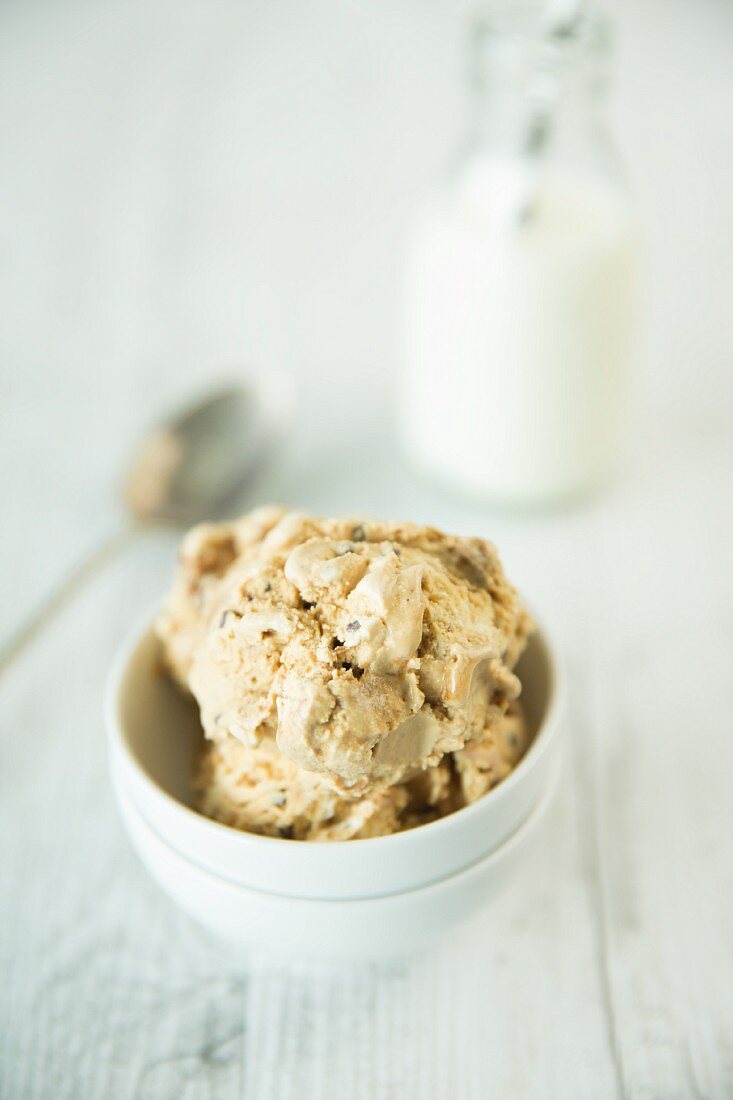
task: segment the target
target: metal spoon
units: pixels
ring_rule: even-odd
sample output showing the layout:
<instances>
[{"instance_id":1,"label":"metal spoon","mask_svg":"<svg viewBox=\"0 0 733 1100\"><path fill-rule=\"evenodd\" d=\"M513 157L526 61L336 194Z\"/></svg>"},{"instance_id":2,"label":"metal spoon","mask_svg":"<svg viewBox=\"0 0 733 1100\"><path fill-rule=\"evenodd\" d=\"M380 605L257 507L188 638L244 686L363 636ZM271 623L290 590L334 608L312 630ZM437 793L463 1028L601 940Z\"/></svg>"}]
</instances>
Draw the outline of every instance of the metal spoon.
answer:
<instances>
[{"instance_id":1,"label":"metal spoon","mask_svg":"<svg viewBox=\"0 0 733 1100\"><path fill-rule=\"evenodd\" d=\"M211 394L186 408L148 435L139 448L126 480L123 494L128 510L140 522L163 521L187 526L222 513L230 502L243 492L262 466L289 420L291 408L290 392L283 380L270 378L267 383L254 388L231 387Z\"/></svg>"},{"instance_id":2,"label":"metal spoon","mask_svg":"<svg viewBox=\"0 0 733 1100\"><path fill-rule=\"evenodd\" d=\"M293 404L291 387L282 376L271 376L255 384L232 386L207 395L186 406L153 431L141 442L124 485L123 497L128 513L128 522L94 548L43 601L38 610L0 651L0 672L32 640L41 625L60 612L72 598L106 563L113 559L140 527L163 522L186 526L221 515L250 486L290 424Z\"/></svg>"}]
</instances>

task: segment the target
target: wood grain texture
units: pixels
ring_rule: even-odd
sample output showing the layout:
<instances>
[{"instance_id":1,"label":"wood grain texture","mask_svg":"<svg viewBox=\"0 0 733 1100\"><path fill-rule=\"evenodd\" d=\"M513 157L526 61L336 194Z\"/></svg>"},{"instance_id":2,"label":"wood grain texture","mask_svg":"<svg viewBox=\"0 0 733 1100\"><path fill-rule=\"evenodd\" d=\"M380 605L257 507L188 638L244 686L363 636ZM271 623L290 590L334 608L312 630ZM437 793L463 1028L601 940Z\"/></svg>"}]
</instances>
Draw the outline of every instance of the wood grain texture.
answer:
<instances>
[{"instance_id":1,"label":"wood grain texture","mask_svg":"<svg viewBox=\"0 0 733 1100\"><path fill-rule=\"evenodd\" d=\"M0 11L0 361L0 463L3 513L0 648L41 610L49 614L0 674L0 1100L390 1098L565 1100L720 1100L733 1094L733 803L729 792L733 753L728 701L733 644L730 472L733 465L730 291L733 284L733 168L731 120L733 10L711 0L619 4L621 89L616 109L635 178L649 249L648 326L629 461L623 477L598 500L555 515L497 516L443 498L404 469L384 422L391 400L401 233L415 194L453 139L459 120L460 12L447 3L356 6L277 4L181 4L6 3ZM299 419L280 459L256 493L312 509L406 516L494 538L513 577L556 634L569 674L568 744L561 789L538 848L520 881L457 941L422 961L330 971L232 955L173 909L150 882L124 840L107 777L101 711L103 678L120 638L168 582L176 537L155 531L125 541L54 611L48 597L122 521L113 491L140 426L231 361L295 370L302 388Z\"/></svg>"}]
</instances>

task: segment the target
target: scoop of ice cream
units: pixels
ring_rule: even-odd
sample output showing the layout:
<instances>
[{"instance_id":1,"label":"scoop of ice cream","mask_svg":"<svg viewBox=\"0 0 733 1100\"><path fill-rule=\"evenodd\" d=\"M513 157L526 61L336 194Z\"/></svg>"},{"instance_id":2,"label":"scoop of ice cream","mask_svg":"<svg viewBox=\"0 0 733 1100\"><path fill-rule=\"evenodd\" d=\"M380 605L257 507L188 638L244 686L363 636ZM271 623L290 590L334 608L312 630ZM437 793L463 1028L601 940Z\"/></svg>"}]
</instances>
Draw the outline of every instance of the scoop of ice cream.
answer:
<instances>
[{"instance_id":1,"label":"scoop of ice cream","mask_svg":"<svg viewBox=\"0 0 733 1100\"><path fill-rule=\"evenodd\" d=\"M484 540L449 537L431 528L405 524L316 518L279 508L265 508L232 523L195 528L183 542L177 579L158 628L172 669L198 700L205 734L216 742L232 737L253 748L270 736L288 760L321 777L335 792L356 797L398 784L476 740L498 723L521 688L512 670L530 629L530 619L506 579L494 547Z\"/></svg>"},{"instance_id":2,"label":"scoop of ice cream","mask_svg":"<svg viewBox=\"0 0 733 1100\"><path fill-rule=\"evenodd\" d=\"M510 711L467 748L447 756L436 765L418 773L414 778L355 798L336 793L323 777L300 767L281 752L270 734L263 737L256 748L229 735L210 744L204 755L197 779L198 804L204 813L224 823L254 833L310 841L350 840L390 834L434 819L475 801L504 778L525 751L526 729L518 704L512 704Z\"/></svg>"},{"instance_id":3,"label":"scoop of ice cream","mask_svg":"<svg viewBox=\"0 0 733 1100\"><path fill-rule=\"evenodd\" d=\"M265 736L255 748L229 735L212 743L205 752L197 780L198 803L204 813L224 823L250 832L299 840L342 840L389 834L401 830L400 815L409 800L406 789L399 785L355 799L346 798L334 791L322 776L305 770L282 753L271 736Z\"/></svg>"}]
</instances>

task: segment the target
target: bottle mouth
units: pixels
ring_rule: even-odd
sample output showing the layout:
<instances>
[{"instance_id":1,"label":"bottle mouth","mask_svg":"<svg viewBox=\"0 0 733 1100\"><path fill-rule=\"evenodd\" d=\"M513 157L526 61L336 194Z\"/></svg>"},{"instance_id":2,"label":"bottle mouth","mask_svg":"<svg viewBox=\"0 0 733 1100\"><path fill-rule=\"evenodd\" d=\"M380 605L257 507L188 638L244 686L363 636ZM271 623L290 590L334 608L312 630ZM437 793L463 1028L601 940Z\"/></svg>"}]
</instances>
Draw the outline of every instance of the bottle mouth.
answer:
<instances>
[{"instance_id":1,"label":"bottle mouth","mask_svg":"<svg viewBox=\"0 0 733 1100\"><path fill-rule=\"evenodd\" d=\"M479 87L485 84L490 73L512 74L519 80L530 77L549 50L562 50L568 67L577 68L587 61L596 69L609 52L611 45L611 30L608 19L595 4L570 0L548 4L546 0L490 0L476 11L470 23L470 54L472 83Z\"/></svg>"},{"instance_id":2,"label":"bottle mouth","mask_svg":"<svg viewBox=\"0 0 733 1100\"><path fill-rule=\"evenodd\" d=\"M486 0L474 10L472 23L485 25L498 35L508 37L532 38L552 31L561 37L573 33L583 38L587 35L594 35L609 24L605 14L593 0L555 0L549 3L545 0Z\"/></svg>"},{"instance_id":3,"label":"bottle mouth","mask_svg":"<svg viewBox=\"0 0 733 1100\"><path fill-rule=\"evenodd\" d=\"M526 93L528 89L536 89L544 73L552 73L559 89L587 87L590 91L602 89L606 82L606 65L611 49L611 27L608 19L594 3L571 0L549 3L545 0L491 0L478 10L469 24L469 85L478 95L487 90Z\"/></svg>"}]
</instances>

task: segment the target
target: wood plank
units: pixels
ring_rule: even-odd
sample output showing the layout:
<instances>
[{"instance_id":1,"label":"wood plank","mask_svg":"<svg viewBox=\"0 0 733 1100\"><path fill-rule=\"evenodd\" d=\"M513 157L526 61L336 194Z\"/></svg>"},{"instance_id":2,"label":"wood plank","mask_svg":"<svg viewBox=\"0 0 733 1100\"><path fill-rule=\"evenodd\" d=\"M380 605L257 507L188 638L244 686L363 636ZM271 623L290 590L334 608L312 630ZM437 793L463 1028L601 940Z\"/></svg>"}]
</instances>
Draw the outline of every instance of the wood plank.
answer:
<instances>
[{"instance_id":1,"label":"wood plank","mask_svg":"<svg viewBox=\"0 0 733 1100\"><path fill-rule=\"evenodd\" d=\"M729 839L733 833L733 805L728 791L733 762L730 718L723 704L729 683L733 594L730 571L709 568L718 557L732 451L728 440L700 459L675 447L679 470L671 454L652 498L647 495L636 510L626 507L624 532L614 520L601 528L605 585L595 595L596 620L610 629L594 631L587 716L595 751L595 787L604 938L616 1040L626 1092L631 1097L726 1097L733 1091L730 1037L733 1033L733 867ZM694 522L685 524L679 512L681 478L689 478L688 499L695 499ZM642 561L664 563L661 569L633 570L632 557L644 546Z\"/></svg>"}]
</instances>

